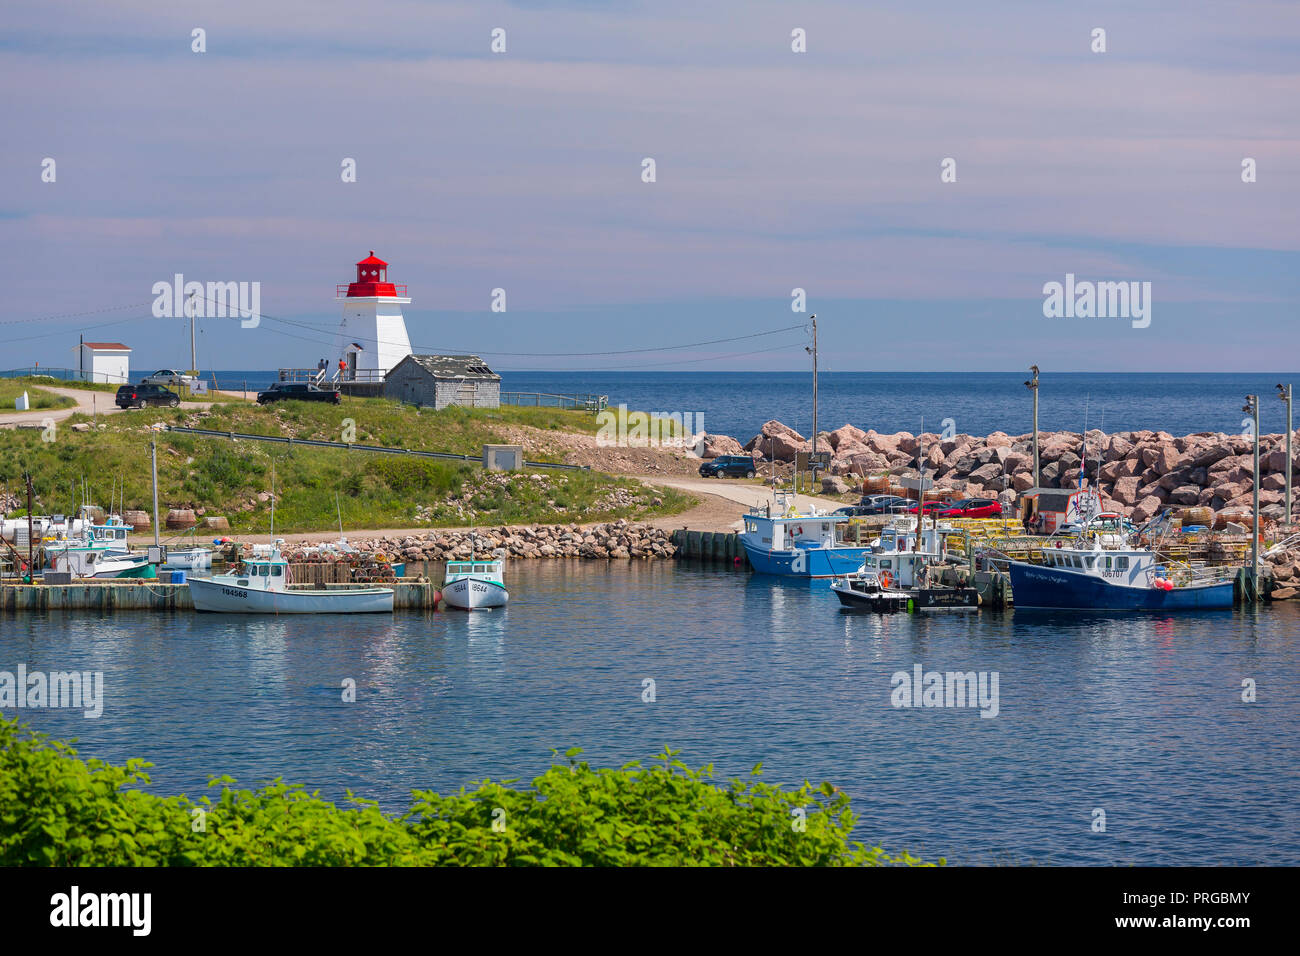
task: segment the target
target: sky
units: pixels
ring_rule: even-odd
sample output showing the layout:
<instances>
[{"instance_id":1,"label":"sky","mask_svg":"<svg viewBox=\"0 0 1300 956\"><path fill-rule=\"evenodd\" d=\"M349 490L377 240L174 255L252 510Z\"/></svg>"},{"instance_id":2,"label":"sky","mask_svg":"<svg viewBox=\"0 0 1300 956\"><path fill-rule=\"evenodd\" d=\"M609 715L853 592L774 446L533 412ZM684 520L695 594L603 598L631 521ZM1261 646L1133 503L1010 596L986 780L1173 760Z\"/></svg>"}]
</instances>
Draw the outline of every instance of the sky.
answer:
<instances>
[{"instance_id":1,"label":"sky","mask_svg":"<svg viewBox=\"0 0 1300 956\"><path fill-rule=\"evenodd\" d=\"M904 370L1241 371L1283 366L1297 352L1300 299L1300 4L1267 2L897 2L431 2L49 0L0 9L0 251L6 295L0 314L0 368L76 365L76 337L130 344L133 369L189 366L188 323L151 317L154 284L182 273L187 280L259 282L263 318L255 329L215 317L199 322L199 366L216 370L312 366L331 350L341 311L334 292L372 248L408 288L407 326L415 351L476 351L498 369L807 369L807 314L817 313L821 368L838 371ZM1150 282L1151 322L1044 315L1044 284L1076 280ZM506 312L492 312L493 289L505 289ZM793 290L804 289L807 312L792 312ZM343 160L356 160L356 182L343 182ZM1255 160L1255 182L1242 182L1243 159ZM205 30L206 52L193 52L193 30ZM496 28L505 31L505 53L490 50ZM943 160L955 160L955 181L941 181ZM1105 30L1106 52L1093 52L1095 29ZM643 182L644 159L655 160L655 182ZM792 50L794 29L806 36L806 53Z\"/></svg>"}]
</instances>

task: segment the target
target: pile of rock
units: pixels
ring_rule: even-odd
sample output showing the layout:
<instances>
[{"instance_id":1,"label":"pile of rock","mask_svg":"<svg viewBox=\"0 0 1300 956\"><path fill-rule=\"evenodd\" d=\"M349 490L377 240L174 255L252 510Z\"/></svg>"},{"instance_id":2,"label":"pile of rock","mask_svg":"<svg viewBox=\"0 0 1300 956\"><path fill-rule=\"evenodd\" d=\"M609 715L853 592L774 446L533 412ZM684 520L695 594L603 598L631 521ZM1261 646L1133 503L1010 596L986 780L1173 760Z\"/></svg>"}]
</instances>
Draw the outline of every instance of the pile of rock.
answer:
<instances>
[{"instance_id":1,"label":"pile of rock","mask_svg":"<svg viewBox=\"0 0 1300 956\"><path fill-rule=\"evenodd\" d=\"M1271 600L1287 600L1300 596L1300 549L1293 549L1270 556L1266 559L1272 571L1274 584L1270 595Z\"/></svg>"},{"instance_id":2,"label":"pile of rock","mask_svg":"<svg viewBox=\"0 0 1300 956\"><path fill-rule=\"evenodd\" d=\"M1132 431L1109 434L1094 430L1087 433L1088 462L1081 461L1084 435L1073 432L1039 432L1040 486L1066 489L1077 485L1081 471L1099 483L1111 509L1127 511L1137 520L1145 520L1167 506L1198 506L1230 511L1251 507L1254 477L1252 442L1244 437L1210 432L1178 437L1162 431ZM1020 493L1034 485L1031 434L1012 436L1000 431L986 436L897 433L883 434L846 425L818 436L818 450L832 452L831 475L853 478L915 475L919 466L918 451L924 443L926 472L941 493L965 496L993 496L1008 488ZM705 454L751 453L755 458L790 462L798 451L812 451L812 442L782 423L770 420L739 452L731 447L740 444L725 436L707 436ZM1261 514L1274 520L1282 518L1286 466L1283 435L1261 437ZM1293 450L1300 450L1300 435L1293 436Z\"/></svg>"},{"instance_id":3,"label":"pile of rock","mask_svg":"<svg viewBox=\"0 0 1300 956\"><path fill-rule=\"evenodd\" d=\"M474 532L473 554L483 556L500 549L513 559L556 558L656 559L675 556L676 549L665 530L646 524L636 524L620 518L616 521L584 528L579 525L533 525L515 528L502 527L478 529ZM397 538L376 538L357 544L362 551L381 552L391 560L418 561L468 560L471 556L470 532L466 530L434 531Z\"/></svg>"}]
</instances>

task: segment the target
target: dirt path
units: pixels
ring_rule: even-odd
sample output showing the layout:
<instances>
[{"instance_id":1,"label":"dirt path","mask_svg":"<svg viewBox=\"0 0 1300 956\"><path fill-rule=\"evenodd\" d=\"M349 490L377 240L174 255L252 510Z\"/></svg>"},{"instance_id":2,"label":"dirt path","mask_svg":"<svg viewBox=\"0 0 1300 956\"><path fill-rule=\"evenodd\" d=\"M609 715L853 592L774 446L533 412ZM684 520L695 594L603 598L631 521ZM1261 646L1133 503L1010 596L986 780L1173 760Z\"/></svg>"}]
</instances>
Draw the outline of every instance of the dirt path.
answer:
<instances>
[{"instance_id":1,"label":"dirt path","mask_svg":"<svg viewBox=\"0 0 1300 956\"><path fill-rule=\"evenodd\" d=\"M58 409L41 409L24 412L0 412L0 428L12 428L21 424L38 425L47 418L56 422L62 421L75 414L100 415L118 414L124 411L115 404L114 393L85 389L79 389L42 385L32 387L72 399L77 402L76 406ZM211 408L214 403L184 401L179 407L183 409L203 410ZM223 391L218 394L239 397L241 393Z\"/></svg>"}]
</instances>

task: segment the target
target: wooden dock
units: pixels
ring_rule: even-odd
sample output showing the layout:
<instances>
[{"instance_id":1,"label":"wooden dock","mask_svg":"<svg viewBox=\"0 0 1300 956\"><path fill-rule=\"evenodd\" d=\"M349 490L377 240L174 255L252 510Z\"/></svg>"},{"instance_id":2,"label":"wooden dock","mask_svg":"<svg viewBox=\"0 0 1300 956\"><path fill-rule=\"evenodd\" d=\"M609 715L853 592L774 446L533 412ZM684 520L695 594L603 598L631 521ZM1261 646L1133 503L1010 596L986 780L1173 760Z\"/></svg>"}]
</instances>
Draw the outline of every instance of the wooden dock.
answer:
<instances>
[{"instance_id":1,"label":"wooden dock","mask_svg":"<svg viewBox=\"0 0 1300 956\"><path fill-rule=\"evenodd\" d=\"M30 584L5 584L0 587L0 612L41 612L54 610L119 611L193 611L193 604L188 585L164 583L143 579L109 579L105 580L86 580L60 585ZM383 585L394 588L394 610L435 610L442 593L426 578L406 578ZM329 589L329 583L319 585Z\"/></svg>"}]
</instances>

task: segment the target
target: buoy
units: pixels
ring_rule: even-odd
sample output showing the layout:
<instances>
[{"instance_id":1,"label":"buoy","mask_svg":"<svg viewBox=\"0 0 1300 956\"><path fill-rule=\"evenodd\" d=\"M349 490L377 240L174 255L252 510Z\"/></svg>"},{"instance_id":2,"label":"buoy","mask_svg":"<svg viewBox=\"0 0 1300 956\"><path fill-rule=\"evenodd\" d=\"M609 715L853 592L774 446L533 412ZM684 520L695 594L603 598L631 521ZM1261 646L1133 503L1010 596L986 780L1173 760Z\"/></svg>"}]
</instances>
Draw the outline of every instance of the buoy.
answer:
<instances>
[{"instance_id":1,"label":"buoy","mask_svg":"<svg viewBox=\"0 0 1300 956\"><path fill-rule=\"evenodd\" d=\"M882 587L887 588L891 586L892 582L892 577L888 571L880 573L879 579Z\"/></svg>"}]
</instances>

